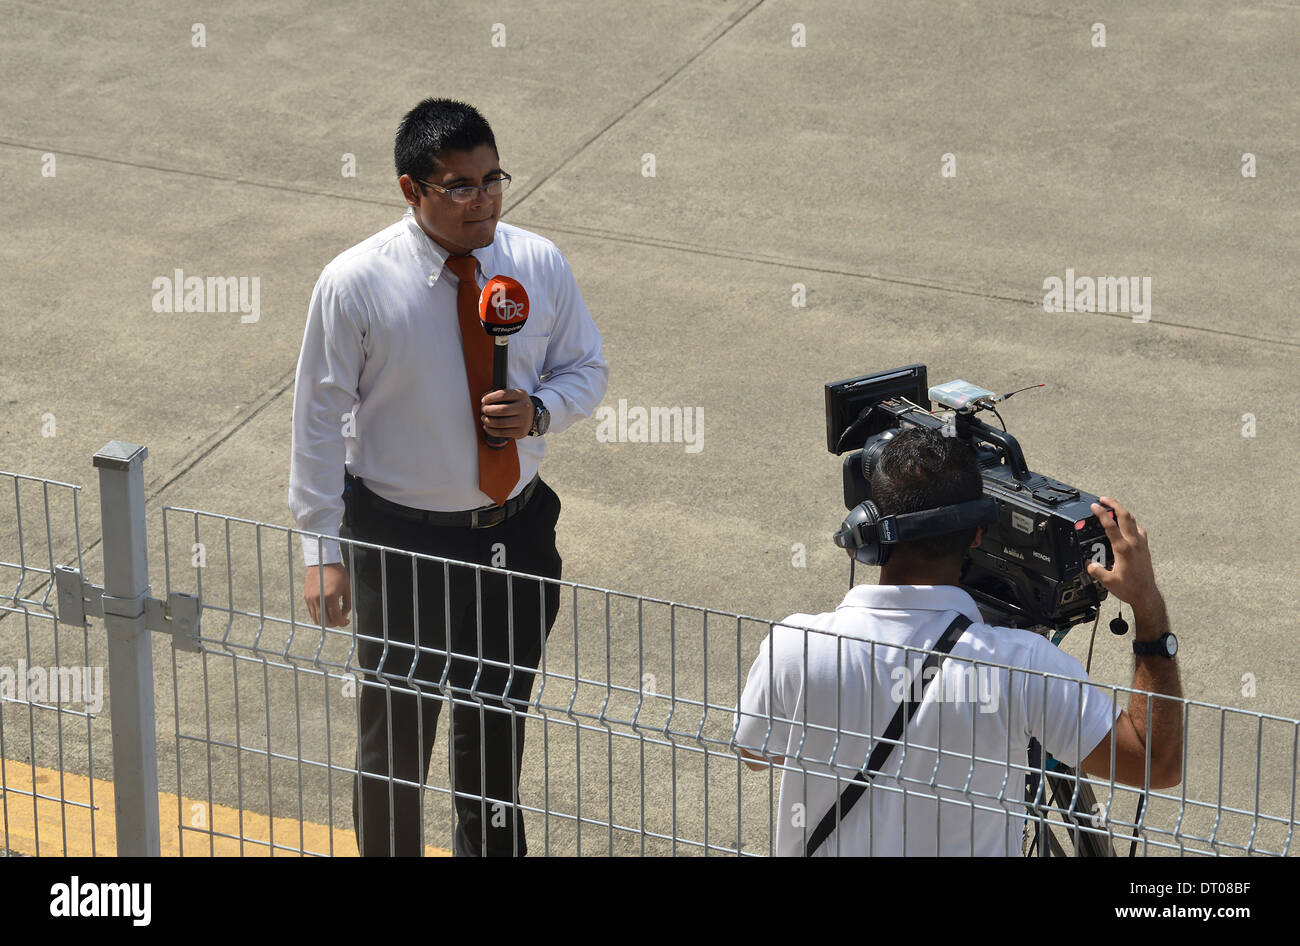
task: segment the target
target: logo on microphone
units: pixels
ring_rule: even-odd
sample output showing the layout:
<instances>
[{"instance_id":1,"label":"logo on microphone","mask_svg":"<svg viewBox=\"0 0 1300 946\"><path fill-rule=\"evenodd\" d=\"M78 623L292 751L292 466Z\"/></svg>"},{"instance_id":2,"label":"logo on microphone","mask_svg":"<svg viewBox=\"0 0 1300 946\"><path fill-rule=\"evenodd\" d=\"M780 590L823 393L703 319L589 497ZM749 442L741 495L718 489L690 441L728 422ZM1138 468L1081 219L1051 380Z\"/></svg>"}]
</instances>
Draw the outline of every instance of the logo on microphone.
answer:
<instances>
[{"instance_id":1,"label":"logo on microphone","mask_svg":"<svg viewBox=\"0 0 1300 946\"><path fill-rule=\"evenodd\" d=\"M492 305L496 310L500 319L504 321L511 321L525 317L526 308L524 304L510 299L505 296L505 286L499 286L498 291L492 300Z\"/></svg>"},{"instance_id":2,"label":"logo on microphone","mask_svg":"<svg viewBox=\"0 0 1300 946\"><path fill-rule=\"evenodd\" d=\"M498 336L512 335L521 329L528 317L529 303L528 296L522 285L511 277L498 275L493 277L484 288L480 297L479 314L485 330L490 334Z\"/></svg>"}]
</instances>

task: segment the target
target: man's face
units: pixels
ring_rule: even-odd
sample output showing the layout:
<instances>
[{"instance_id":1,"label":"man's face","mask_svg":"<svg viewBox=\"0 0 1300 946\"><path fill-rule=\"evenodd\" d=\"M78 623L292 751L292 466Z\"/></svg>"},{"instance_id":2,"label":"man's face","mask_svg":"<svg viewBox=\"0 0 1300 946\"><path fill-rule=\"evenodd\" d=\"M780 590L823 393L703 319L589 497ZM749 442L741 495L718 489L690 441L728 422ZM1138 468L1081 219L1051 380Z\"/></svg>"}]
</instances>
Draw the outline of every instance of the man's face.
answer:
<instances>
[{"instance_id":1,"label":"man's face","mask_svg":"<svg viewBox=\"0 0 1300 946\"><path fill-rule=\"evenodd\" d=\"M422 189L409 175L403 175L398 182L421 227L435 242L456 256L492 244L496 223L500 216L502 195L491 196L479 190L469 202L460 203L429 186ZM458 150L442 152L436 160L435 171L424 180L448 189L460 186L484 184L491 178L502 174L497 153L490 145L483 144L470 151Z\"/></svg>"}]
</instances>

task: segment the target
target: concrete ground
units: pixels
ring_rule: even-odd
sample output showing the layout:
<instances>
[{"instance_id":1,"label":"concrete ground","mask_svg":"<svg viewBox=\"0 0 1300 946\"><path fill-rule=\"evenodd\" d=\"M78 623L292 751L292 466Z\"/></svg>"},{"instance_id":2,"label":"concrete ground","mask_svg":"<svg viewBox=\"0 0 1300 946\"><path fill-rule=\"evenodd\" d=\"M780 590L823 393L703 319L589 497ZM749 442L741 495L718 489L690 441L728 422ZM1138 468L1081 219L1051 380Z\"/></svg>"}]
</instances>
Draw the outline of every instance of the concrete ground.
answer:
<instances>
[{"instance_id":1,"label":"concrete ground","mask_svg":"<svg viewBox=\"0 0 1300 946\"><path fill-rule=\"evenodd\" d=\"M102 583L93 453L114 438L144 445L154 595L163 590L162 506L185 507L286 527L293 378L312 284L331 257L395 220L403 212L390 155L400 116L426 95L464 98L491 121L512 184L504 219L552 238L567 256L601 332L612 376L605 404L702 410L702 446L600 442L593 418L551 438L543 474L564 500L558 536L569 581L770 619L834 608L847 586L846 558L828 539L844 514L838 460L825 451L823 383L919 361L935 383L958 377L1000 391L1046 381L1002 412L1034 469L1129 505L1149 532L1190 699L1242 708L1221 726L1218 709L1192 707L1186 794L1211 806L1191 809L1182 827L1207 837L1218 806L1271 813L1255 843L1279 846L1294 808L1294 725L1258 716L1299 717L1295 576L1300 563L1299 416L1289 401L1298 369L1300 3L1129 3L745 2L427 4L235 3L188 9L153 0L86 5L0 0L0 170L5 208L0 257L0 469L87 486L77 499L86 578ZM695 620L655 607L614 602L607 633L601 594L583 591L552 634L548 669L593 683L547 678L548 724L530 729L525 801L598 824L556 817L529 823L535 853L671 852L645 830L766 854L771 784L700 748L729 733L730 713L764 625ZM176 657L155 637L163 788L276 817L302 800L302 818L348 827L349 779L295 759L347 766L354 725L342 680L319 677L314 638L276 639L282 666L231 659L236 650ZM205 635L252 644L263 613L287 617L302 578L277 531L260 557L255 529L203 519L205 602L253 614L205 613ZM95 722L93 758L83 718L58 735L54 712L16 713L3 722L8 759L54 766L61 737L71 771L108 777L107 707ZM22 543L13 498L0 498L0 561L77 561L69 491L57 489L48 539L40 488L21 485ZM154 312L152 281L174 273L259 277L260 314ZM1151 277L1151 315L1043 311L1044 280L1077 275ZM0 663L55 664L52 621L0 612ZM194 591L193 517L167 513L174 588ZM1100 634L1093 677L1128 685L1128 644ZM707 710L652 698L642 710L672 746L628 725L650 673L654 692L710 704ZM104 660L102 624L58 635L91 665ZM447 844L447 798L430 799L430 844ZM1246 844L1254 819L1224 816L1216 840ZM0 569L0 576L41 598L41 577ZM1150 821L1172 827L1179 804L1153 803ZM348 642L333 634L320 651L344 661ZM1088 635L1077 629L1063 645L1082 660Z\"/></svg>"}]
</instances>

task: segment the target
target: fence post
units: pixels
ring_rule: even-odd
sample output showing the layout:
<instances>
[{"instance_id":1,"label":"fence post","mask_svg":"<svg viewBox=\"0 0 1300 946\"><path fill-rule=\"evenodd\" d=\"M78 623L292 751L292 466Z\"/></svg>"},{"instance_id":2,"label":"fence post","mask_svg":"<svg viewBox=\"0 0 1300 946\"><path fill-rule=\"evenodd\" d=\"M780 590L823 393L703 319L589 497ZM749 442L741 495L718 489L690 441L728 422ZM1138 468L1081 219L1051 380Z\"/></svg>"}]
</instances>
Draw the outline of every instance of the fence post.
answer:
<instances>
[{"instance_id":1,"label":"fence post","mask_svg":"<svg viewBox=\"0 0 1300 946\"><path fill-rule=\"evenodd\" d=\"M98 468L104 568L103 616L108 638L109 680L117 856L160 856L157 761L151 632L146 627L146 605L149 595L143 465L148 448L113 440L94 455L93 464Z\"/></svg>"}]
</instances>

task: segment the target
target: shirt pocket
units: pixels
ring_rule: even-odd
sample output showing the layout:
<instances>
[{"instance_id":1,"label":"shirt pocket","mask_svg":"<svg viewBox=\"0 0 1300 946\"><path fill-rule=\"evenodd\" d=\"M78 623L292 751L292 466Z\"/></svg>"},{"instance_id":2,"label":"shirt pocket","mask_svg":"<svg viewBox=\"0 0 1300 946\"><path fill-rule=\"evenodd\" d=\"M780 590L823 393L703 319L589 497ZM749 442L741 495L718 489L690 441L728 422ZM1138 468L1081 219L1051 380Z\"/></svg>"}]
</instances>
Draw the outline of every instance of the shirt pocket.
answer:
<instances>
[{"instance_id":1,"label":"shirt pocket","mask_svg":"<svg viewBox=\"0 0 1300 946\"><path fill-rule=\"evenodd\" d=\"M510 387L532 392L537 389L540 378L544 371L546 358L550 343L550 333L529 332L527 324L524 330L509 337L508 356L508 379Z\"/></svg>"}]
</instances>

